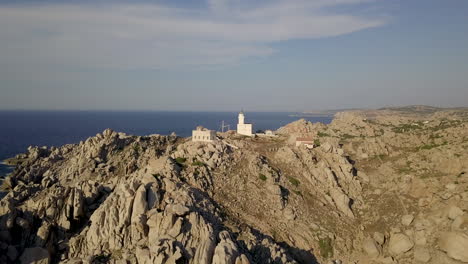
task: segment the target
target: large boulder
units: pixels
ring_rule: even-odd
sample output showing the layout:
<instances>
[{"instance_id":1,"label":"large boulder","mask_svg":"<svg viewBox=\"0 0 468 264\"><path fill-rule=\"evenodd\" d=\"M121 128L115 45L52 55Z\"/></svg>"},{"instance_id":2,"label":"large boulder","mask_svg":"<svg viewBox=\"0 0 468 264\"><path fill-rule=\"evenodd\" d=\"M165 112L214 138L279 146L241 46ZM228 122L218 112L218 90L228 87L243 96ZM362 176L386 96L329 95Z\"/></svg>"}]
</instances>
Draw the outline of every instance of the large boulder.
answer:
<instances>
[{"instance_id":1,"label":"large boulder","mask_svg":"<svg viewBox=\"0 0 468 264\"><path fill-rule=\"evenodd\" d=\"M440 249L446 252L448 256L454 259L464 262L468 262L468 235L460 232L444 232L440 237L438 242Z\"/></svg>"},{"instance_id":2,"label":"large boulder","mask_svg":"<svg viewBox=\"0 0 468 264\"><path fill-rule=\"evenodd\" d=\"M378 257L380 254L380 248L374 240L375 239L369 238L364 239L364 240L362 245L363 249L367 254L368 255L373 258Z\"/></svg>"},{"instance_id":3,"label":"large boulder","mask_svg":"<svg viewBox=\"0 0 468 264\"><path fill-rule=\"evenodd\" d=\"M232 241L230 236L228 232L226 231L222 231L219 235L220 242L218 244L215 249L213 257L213 264L235 264L236 258L238 257L239 253L236 244Z\"/></svg>"},{"instance_id":4,"label":"large boulder","mask_svg":"<svg viewBox=\"0 0 468 264\"><path fill-rule=\"evenodd\" d=\"M401 233L398 233L391 236L389 242L389 247L388 245L389 250L392 255L399 255L404 253L407 252L413 248L414 244L406 235Z\"/></svg>"}]
</instances>

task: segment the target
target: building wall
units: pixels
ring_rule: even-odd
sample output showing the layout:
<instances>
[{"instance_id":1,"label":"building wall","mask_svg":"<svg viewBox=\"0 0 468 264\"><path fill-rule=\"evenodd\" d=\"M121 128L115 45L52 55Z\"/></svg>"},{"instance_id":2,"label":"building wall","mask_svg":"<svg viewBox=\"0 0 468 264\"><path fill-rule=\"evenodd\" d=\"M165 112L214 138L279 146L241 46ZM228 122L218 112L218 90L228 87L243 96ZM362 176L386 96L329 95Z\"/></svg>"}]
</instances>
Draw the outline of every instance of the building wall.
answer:
<instances>
[{"instance_id":1,"label":"building wall","mask_svg":"<svg viewBox=\"0 0 468 264\"><path fill-rule=\"evenodd\" d=\"M238 123L240 124L244 124L244 120L245 118L243 114L239 114L238 117Z\"/></svg>"},{"instance_id":2,"label":"building wall","mask_svg":"<svg viewBox=\"0 0 468 264\"><path fill-rule=\"evenodd\" d=\"M301 145L312 146L313 146L314 142L312 141L296 141L296 147Z\"/></svg>"},{"instance_id":3,"label":"building wall","mask_svg":"<svg viewBox=\"0 0 468 264\"><path fill-rule=\"evenodd\" d=\"M252 136L252 124L238 124L237 127L237 133L243 135Z\"/></svg>"},{"instance_id":4,"label":"building wall","mask_svg":"<svg viewBox=\"0 0 468 264\"><path fill-rule=\"evenodd\" d=\"M216 139L216 131L212 130L193 130L192 133L192 141L209 142L210 142Z\"/></svg>"}]
</instances>

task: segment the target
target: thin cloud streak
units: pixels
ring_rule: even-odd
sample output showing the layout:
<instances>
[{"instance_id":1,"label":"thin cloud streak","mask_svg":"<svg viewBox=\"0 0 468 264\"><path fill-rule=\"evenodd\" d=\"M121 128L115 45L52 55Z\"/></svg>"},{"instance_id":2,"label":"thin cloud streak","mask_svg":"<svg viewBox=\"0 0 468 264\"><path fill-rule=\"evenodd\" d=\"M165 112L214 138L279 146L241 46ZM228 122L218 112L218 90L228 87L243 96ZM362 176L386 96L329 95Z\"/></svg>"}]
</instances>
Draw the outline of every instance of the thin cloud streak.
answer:
<instances>
[{"instance_id":1,"label":"thin cloud streak","mask_svg":"<svg viewBox=\"0 0 468 264\"><path fill-rule=\"evenodd\" d=\"M207 65L225 65L234 64L250 57L265 57L277 52L270 45L274 43L297 39L313 39L336 36L384 25L388 22L386 18L369 18L348 14L331 14L329 8L335 6L361 4L374 1L363 0L270 1L265 5L249 9L243 1L208 0L207 7L203 9L191 9L175 8L154 4L119 4L99 6L88 4L77 5L57 4L0 6L0 24L5 25L0 28L1 43L0 47L1 67L11 66L42 65L113 69L166 69Z\"/></svg>"}]
</instances>

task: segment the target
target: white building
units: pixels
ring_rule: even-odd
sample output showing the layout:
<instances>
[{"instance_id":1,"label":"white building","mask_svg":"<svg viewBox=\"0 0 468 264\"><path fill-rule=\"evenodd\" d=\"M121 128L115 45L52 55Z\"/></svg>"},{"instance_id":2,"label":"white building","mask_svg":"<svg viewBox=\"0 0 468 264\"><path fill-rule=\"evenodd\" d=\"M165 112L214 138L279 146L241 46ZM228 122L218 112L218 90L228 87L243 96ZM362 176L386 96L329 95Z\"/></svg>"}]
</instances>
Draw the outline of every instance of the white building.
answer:
<instances>
[{"instance_id":1,"label":"white building","mask_svg":"<svg viewBox=\"0 0 468 264\"><path fill-rule=\"evenodd\" d=\"M194 129L192 132L192 141L207 142L211 142L215 140L216 140L216 131L212 130L209 130L201 126L198 126L195 131Z\"/></svg>"},{"instance_id":2,"label":"white building","mask_svg":"<svg viewBox=\"0 0 468 264\"><path fill-rule=\"evenodd\" d=\"M237 133L242 135L251 136L252 136L253 125L248 123L245 123L245 117L243 111L241 111L238 116Z\"/></svg>"},{"instance_id":3,"label":"white building","mask_svg":"<svg viewBox=\"0 0 468 264\"><path fill-rule=\"evenodd\" d=\"M296 147L298 147L302 145L306 146L308 148L313 148L314 146L314 139L312 138L296 138Z\"/></svg>"}]
</instances>

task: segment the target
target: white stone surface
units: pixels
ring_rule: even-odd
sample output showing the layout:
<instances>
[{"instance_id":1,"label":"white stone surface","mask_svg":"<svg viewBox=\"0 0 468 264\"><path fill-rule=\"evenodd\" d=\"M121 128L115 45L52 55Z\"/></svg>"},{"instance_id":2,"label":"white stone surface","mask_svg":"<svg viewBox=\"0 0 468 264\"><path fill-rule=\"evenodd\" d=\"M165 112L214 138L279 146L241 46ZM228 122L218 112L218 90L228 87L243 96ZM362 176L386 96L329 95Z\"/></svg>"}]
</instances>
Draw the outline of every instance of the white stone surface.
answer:
<instances>
[{"instance_id":1,"label":"white stone surface","mask_svg":"<svg viewBox=\"0 0 468 264\"><path fill-rule=\"evenodd\" d=\"M251 136L253 135L252 130L253 132L253 125L251 124L245 123L245 117L243 112L240 112L238 116L237 133L242 135Z\"/></svg>"},{"instance_id":2,"label":"white stone surface","mask_svg":"<svg viewBox=\"0 0 468 264\"><path fill-rule=\"evenodd\" d=\"M197 129L192 131L192 141L199 142L211 142L215 140L216 140L216 131L212 130L209 130L200 126L198 126Z\"/></svg>"}]
</instances>

